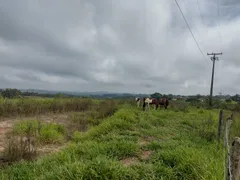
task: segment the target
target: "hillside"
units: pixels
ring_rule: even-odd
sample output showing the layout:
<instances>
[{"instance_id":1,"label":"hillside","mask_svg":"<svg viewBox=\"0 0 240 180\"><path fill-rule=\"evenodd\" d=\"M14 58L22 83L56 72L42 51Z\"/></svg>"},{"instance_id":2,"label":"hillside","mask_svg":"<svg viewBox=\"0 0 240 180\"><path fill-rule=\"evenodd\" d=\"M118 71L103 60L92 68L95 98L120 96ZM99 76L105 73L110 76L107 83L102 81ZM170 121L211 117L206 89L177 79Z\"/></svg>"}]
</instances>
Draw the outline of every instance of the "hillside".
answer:
<instances>
[{"instance_id":1,"label":"hillside","mask_svg":"<svg viewBox=\"0 0 240 180\"><path fill-rule=\"evenodd\" d=\"M26 162L18 163L1 170L1 179L85 179L162 179L223 179L224 175L224 164L223 149L216 142L218 111L214 110L191 109L185 111L163 110L144 112L136 108L129 105L125 105L113 115L106 119L99 125L91 128L85 133L76 132L72 143L65 149L57 153L41 158L34 162Z\"/></svg>"}]
</instances>

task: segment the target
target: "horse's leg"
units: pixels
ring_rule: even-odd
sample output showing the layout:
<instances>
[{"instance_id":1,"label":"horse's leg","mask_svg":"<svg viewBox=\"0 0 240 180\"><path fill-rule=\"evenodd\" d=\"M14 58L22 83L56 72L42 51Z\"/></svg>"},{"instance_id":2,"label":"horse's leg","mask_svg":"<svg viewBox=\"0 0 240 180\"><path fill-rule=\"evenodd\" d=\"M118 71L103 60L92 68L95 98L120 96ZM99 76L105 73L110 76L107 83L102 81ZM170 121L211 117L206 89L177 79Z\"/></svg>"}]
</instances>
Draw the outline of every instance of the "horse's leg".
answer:
<instances>
[{"instance_id":1,"label":"horse's leg","mask_svg":"<svg viewBox=\"0 0 240 180\"><path fill-rule=\"evenodd\" d=\"M167 109L167 105L165 104L164 108L165 106L165 111Z\"/></svg>"},{"instance_id":2,"label":"horse's leg","mask_svg":"<svg viewBox=\"0 0 240 180\"><path fill-rule=\"evenodd\" d=\"M145 111L146 102L144 100L143 103L143 111Z\"/></svg>"}]
</instances>

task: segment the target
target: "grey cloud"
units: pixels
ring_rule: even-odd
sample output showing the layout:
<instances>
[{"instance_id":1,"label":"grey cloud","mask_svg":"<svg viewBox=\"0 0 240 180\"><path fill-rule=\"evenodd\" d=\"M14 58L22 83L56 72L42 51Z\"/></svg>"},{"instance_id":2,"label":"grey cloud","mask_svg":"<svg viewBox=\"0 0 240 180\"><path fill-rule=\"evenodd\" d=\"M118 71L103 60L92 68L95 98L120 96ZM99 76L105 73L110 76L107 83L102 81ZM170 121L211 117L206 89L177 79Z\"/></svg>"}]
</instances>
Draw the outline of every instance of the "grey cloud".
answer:
<instances>
[{"instance_id":1,"label":"grey cloud","mask_svg":"<svg viewBox=\"0 0 240 180\"><path fill-rule=\"evenodd\" d=\"M55 39L50 35L36 28L32 28L24 27L24 26L21 21L17 20L13 21L12 19L8 18L9 15L4 13L0 13L0 34L5 40L17 43L17 44L24 43L28 43L32 45L39 46L42 48L40 49L46 53L61 56L68 58L75 57L79 56L79 52L77 52L73 50L66 46L65 46L64 42L60 40L55 38Z\"/></svg>"},{"instance_id":2,"label":"grey cloud","mask_svg":"<svg viewBox=\"0 0 240 180\"><path fill-rule=\"evenodd\" d=\"M4 57L4 61L1 62L1 65L11 67L22 69L29 69L37 71L40 71L49 74L67 77L79 77L79 76L83 79L90 80L91 78L90 72L91 68L92 67L87 67L88 71L85 69L87 65L81 62L79 58L79 60L64 59L60 57L56 57L53 59L48 57L48 56L37 57L31 56L33 57L29 57L25 56L27 57L23 57L17 61L16 60L16 59L9 57L10 58Z\"/></svg>"},{"instance_id":3,"label":"grey cloud","mask_svg":"<svg viewBox=\"0 0 240 180\"><path fill-rule=\"evenodd\" d=\"M144 87L149 88L157 87L153 84L140 84Z\"/></svg>"},{"instance_id":4,"label":"grey cloud","mask_svg":"<svg viewBox=\"0 0 240 180\"><path fill-rule=\"evenodd\" d=\"M0 65L2 70L0 76L22 79L21 83L4 78L0 78L1 86L21 88L25 87L32 88L86 91L98 90L102 91L150 93L155 92L185 94L209 93L209 88L206 88L206 83L210 83L211 67L211 62L209 58L204 62L178 9L174 2L167 0L157 1L137 0L129 1L125 0L119 1L104 0L100 1L90 0L84 0L80 1L74 0L67 2L63 0L55 1L18 0L15 4L5 0L0 0ZM224 89L230 93L237 93L239 87L228 88L236 82L236 78L231 78L232 74L223 66L230 65L240 68L238 50L240 39L232 33L230 29L240 29L237 23L240 19L238 13L239 1L221 1L221 18L217 16L216 1L199 1L202 14L206 27L202 24L196 4L189 0L186 0L187 10L181 1L180 4L194 33L199 41L204 37L204 42L200 43L201 47L206 55L206 50L212 51L215 47L219 47L216 34L218 26L218 19L221 24L221 30L228 34L228 38L233 38L232 42L226 40L223 35L222 41L224 54L221 59L227 58L217 69L215 92ZM56 81L53 86L50 81ZM14 68L14 73L9 70ZM229 77L224 79L223 75ZM218 73L224 70L224 73Z\"/></svg>"},{"instance_id":5,"label":"grey cloud","mask_svg":"<svg viewBox=\"0 0 240 180\"><path fill-rule=\"evenodd\" d=\"M33 74L24 73L20 73L16 75L18 76L16 77L18 77L26 81L36 81L34 82L39 81L43 81L40 79L41 78Z\"/></svg>"}]
</instances>

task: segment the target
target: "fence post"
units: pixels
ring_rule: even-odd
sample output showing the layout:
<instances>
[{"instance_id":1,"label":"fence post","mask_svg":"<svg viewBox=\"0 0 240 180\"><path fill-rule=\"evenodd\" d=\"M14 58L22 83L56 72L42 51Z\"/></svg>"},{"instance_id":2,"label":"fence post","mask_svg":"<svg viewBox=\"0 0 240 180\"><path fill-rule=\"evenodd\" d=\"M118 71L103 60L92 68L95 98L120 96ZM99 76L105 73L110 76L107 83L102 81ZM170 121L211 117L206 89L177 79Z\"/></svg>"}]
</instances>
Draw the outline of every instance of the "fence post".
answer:
<instances>
[{"instance_id":1,"label":"fence post","mask_svg":"<svg viewBox=\"0 0 240 180\"><path fill-rule=\"evenodd\" d=\"M219 114L219 118L218 131L218 141L220 141L223 129L223 110L221 109Z\"/></svg>"},{"instance_id":2,"label":"fence post","mask_svg":"<svg viewBox=\"0 0 240 180\"><path fill-rule=\"evenodd\" d=\"M232 122L233 116L233 114L231 114L231 116L227 118L225 128L225 142L224 144L226 149L227 147L227 161L226 166L227 166L225 170L226 170L226 177L224 177L228 180L232 180L232 177L231 162L230 149L229 144L229 135L230 127Z\"/></svg>"},{"instance_id":3,"label":"fence post","mask_svg":"<svg viewBox=\"0 0 240 180\"><path fill-rule=\"evenodd\" d=\"M230 123L230 117L228 117L226 121L225 130L225 143L224 143L226 148L227 146L228 148L228 144L229 130L231 121Z\"/></svg>"},{"instance_id":4,"label":"fence post","mask_svg":"<svg viewBox=\"0 0 240 180\"><path fill-rule=\"evenodd\" d=\"M232 179L235 180L240 180L240 139L239 137L235 137L232 144L231 157L231 163Z\"/></svg>"}]
</instances>

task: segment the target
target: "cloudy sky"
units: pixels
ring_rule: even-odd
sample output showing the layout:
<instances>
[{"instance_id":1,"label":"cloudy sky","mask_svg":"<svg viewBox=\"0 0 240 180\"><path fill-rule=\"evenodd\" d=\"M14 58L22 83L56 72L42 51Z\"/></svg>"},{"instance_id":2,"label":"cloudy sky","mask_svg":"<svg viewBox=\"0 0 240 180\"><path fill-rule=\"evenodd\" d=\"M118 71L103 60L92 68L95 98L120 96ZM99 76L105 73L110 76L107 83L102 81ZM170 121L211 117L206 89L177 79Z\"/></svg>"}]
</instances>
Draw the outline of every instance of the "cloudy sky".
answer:
<instances>
[{"instance_id":1,"label":"cloudy sky","mask_svg":"<svg viewBox=\"0 0 240 180\"><path fill-rule=\"evenodd\" d=\"M174 0L56 0L0 0L0 88L28 88L54 90L87 91L129 92L140 93L151 93L155 92L181 94L209 94L212 64L207 52L224 52L216 63L214 93L236 94L240 92L240 6L240 0L219 0L219 17L217 0L198 0L199 8L196 0L177 0L206 59L204 59L184 21Z\"/></svg>"}]
</instances>

